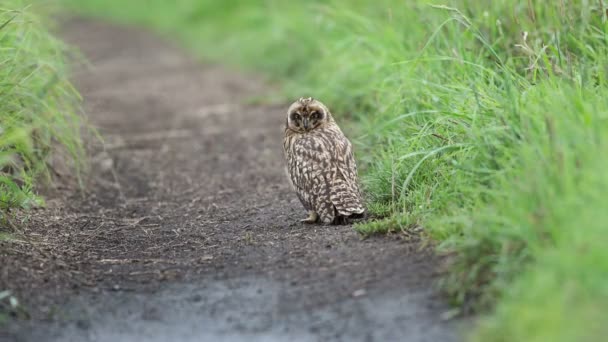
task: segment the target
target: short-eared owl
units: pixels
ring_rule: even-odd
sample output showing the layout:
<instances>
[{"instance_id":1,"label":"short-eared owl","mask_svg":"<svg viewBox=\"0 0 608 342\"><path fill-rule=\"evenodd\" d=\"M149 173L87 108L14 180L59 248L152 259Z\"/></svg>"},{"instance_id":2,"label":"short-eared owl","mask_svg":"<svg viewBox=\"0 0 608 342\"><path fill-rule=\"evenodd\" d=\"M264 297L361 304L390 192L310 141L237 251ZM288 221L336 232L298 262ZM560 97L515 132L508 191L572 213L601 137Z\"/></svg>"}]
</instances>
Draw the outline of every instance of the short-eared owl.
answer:
<instances>
[{"instance_id":1,"label":"short-eared owl","mask_svg":"<svg viewBox=\"0 0 608 342\"><path fill-rule=\"evenodd\" d=\"M283 145L287 164L287 172L293 186L300 200L310 215L301 222L308 223L315 223L320 219L324 224L346 222L349 217L361 217L365 211L357 178L357 169L351 144L337 125L327 107L319 101L312 98L301 98L288 108Z\"/></svg>"}]
</instances>

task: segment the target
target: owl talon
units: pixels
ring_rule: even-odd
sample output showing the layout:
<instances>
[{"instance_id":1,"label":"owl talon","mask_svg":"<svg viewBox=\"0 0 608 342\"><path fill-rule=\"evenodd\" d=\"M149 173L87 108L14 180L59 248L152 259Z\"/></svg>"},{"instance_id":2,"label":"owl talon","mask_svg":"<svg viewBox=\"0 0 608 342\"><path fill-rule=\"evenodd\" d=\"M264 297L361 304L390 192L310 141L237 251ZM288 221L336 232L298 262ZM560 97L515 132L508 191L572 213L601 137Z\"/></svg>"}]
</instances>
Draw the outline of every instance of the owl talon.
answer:
<instances>
[{"instance_id":1,"label":"owl talon","mask_svg":"<svg viewBox=\"0 0 608 342\"><path fill-rule=\"evenodd\" d=\"M302 219L301 222L305 224L313 224L317 222L318 220L318 216L316 212L310 210L309 215L306 219Z\"/></svg>"}]
</instances>

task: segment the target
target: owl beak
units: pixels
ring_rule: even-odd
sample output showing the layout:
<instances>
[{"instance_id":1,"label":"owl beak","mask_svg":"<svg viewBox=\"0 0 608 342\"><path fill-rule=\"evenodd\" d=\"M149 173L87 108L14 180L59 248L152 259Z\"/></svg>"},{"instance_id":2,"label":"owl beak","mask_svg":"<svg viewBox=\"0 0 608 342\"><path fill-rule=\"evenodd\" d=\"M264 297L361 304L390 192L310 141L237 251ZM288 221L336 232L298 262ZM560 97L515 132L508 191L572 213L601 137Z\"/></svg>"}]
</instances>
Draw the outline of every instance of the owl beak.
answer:
<instances>
[{"instance_id":1,"label":"owl beak","mask_svg":"<svg viewBox=\"0 0 608 342\"><path fill-rule=\"evenodd\" d=\"M305 130L308 130L309 128L309 119L306 117L302 119L303 126Z\"/></svg>"}]
</instances>

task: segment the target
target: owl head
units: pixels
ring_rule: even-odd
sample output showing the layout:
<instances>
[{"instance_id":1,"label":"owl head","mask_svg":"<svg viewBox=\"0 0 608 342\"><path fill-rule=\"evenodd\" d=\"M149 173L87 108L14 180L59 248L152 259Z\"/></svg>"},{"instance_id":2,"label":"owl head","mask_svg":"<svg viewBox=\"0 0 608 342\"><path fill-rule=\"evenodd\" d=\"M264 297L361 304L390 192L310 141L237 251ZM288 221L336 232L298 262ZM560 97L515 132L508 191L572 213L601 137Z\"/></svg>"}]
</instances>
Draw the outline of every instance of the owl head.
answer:
<instances>
[{"instance_id":1,"label":"owl head","mask_svg":"<svg viewBox=\"0 0 608 342\"><path fill-rule=\"evenodd\" d=\"M321 102L310 97L306 98L303 97L293 103L288 110L286 124L287 128L296 132L304 133L319 127L326 123L329 123L333 121L331 114L326 106Z\"/></svg>"}]
</instances>

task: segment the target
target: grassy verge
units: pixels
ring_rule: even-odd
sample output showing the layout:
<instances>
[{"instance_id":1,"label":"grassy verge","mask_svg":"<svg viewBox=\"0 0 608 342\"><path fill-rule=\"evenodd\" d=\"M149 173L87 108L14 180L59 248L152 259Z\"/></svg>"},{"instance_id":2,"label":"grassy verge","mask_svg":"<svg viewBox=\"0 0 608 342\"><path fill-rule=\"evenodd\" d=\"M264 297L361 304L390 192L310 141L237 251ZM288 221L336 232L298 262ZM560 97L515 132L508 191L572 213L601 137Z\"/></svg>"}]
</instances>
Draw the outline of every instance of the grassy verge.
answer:
<instances>
[{"instance_id":1,"label":"grassy verge","mask_svg":"<svg viewBox=\"0 0 608 342\"><path fill-rule=\"evenodd\" d=\"M599 324L603 313L608 309L608 217L605 210L608 187L608 96L608 30L606 4L602 1L567 2L495 1L450 0L447 5L430 5L425 1L376 0L288 1L235 1L181 0L172 3L160 0L109 1L105 0L65 0L77 10L151 26L176 38L208 58L260 71L284 82L287 97L312 95L328 103L340 121L353 123L350 135L355 137L373 212L390 216L387 220L356 227L365 234L422 225L442 250L456 255L444 285L460 305L473 298L480 309L492 308L469 338L478 341L593 341L608 334L608 326Z\"/></svg>"},{"instance_id":2,"label":"grassy verge","mask_svg":"<svg viewBox=\"0 0 608 342\"><path fill-rule=\"evenodd\" d=\"M83 150L80 140L80 118L75 111L79 97L66 78L64 51L64 45L49 33L40 6L32 6L32 1L8 0L0 3L0 227L9 224L8 211L17 208L27 208L41 202L35 191L34 187L38 182L49 178L49 166L48 162L51 152L64 153L73 163L77 170L83 159Z\"/></svg>"}]
</instances>

